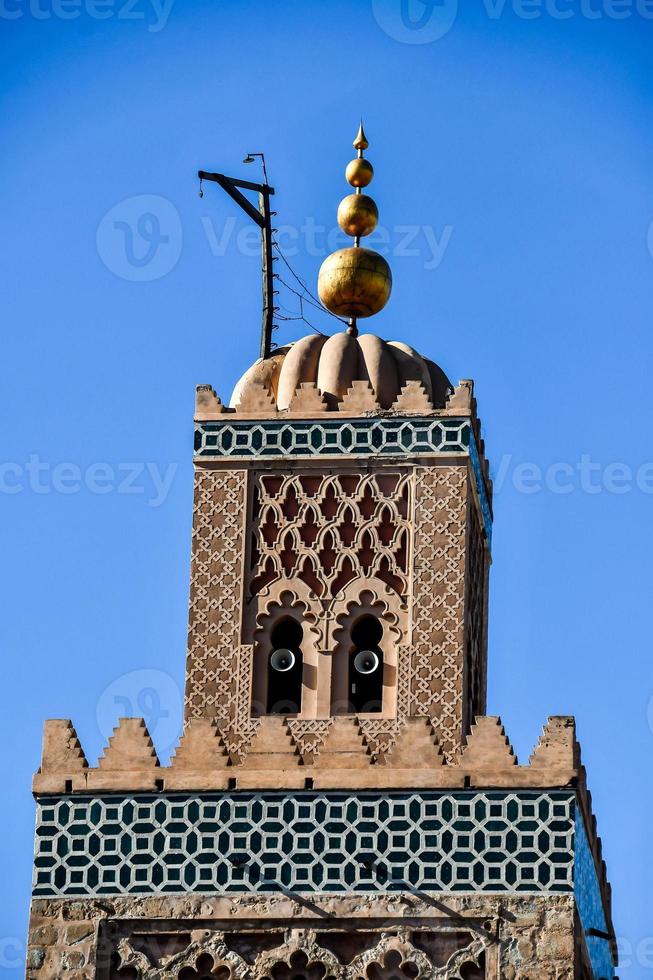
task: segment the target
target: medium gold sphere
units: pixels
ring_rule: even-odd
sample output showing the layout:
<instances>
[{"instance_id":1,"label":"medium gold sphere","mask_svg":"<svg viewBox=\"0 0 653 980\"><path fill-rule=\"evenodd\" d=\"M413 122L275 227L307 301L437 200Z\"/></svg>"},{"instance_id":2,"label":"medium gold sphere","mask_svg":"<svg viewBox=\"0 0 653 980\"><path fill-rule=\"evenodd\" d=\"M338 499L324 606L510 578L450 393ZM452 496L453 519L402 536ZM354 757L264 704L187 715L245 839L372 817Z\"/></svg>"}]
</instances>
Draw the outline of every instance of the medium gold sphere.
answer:
<instances>
[{"instance_id":1,"label":"medium gold sphere","mask_svg":"<svg viewBox=\"0 0 653 980\"><path fill-rule=\"evenodd\" d=\"M373 178L374 172L373 166L367 159L361 158L355 158L347 165L345 173L346 179L353 187L365 187L369 185Z\"/></svg>"},{"instance_id":2,"label":"medium gold sphere","mask_svg":"<svg viewBox=\"0 0 653 980\"><path fill-rule=\"evenodd\" d=\"M337 213L337 220L340 227L345 233L353 237L363 237L369 235L376 227L378 220L378 207L372 198L363 194L350 194L341 201Z\"/></svg>"},{"instance_id":3,"label":"medium gold sphere","mask_svg":"<svg viewBox=\"0 0 653 980\"><path fill-rule=\"evenodd\" d=\"M321 266L318 278L318 294L323 304L332 312L340 316L362 318L376 314L385 306L390 296L392 287L392 275L389 265L383 257L373 250L357 247L351 247L336 251L327 257Z\"/></svg>"}]
</instances>

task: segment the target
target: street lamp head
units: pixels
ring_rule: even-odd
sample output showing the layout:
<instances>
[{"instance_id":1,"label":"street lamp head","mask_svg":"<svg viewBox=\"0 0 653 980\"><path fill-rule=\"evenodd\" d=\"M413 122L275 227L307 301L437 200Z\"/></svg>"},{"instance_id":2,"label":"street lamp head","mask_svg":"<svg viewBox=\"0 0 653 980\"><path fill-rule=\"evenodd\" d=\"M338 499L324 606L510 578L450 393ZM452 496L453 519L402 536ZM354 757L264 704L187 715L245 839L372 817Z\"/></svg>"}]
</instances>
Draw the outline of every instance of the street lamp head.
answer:
<instances>
[{"instance_id":1,"label":"street lamp head","mask_svg":"<svg viewBox=\"0 0 653 980\"><path fill-rule=\"evenodd\" d=\"M243 159L243 163L249 164L255 162L256 157L261 160L265 186L268 184L268 178L266 169L265 158L264 154L259 152L259 153L248 152L247 156Z\"/></svg>"}]
</instances>

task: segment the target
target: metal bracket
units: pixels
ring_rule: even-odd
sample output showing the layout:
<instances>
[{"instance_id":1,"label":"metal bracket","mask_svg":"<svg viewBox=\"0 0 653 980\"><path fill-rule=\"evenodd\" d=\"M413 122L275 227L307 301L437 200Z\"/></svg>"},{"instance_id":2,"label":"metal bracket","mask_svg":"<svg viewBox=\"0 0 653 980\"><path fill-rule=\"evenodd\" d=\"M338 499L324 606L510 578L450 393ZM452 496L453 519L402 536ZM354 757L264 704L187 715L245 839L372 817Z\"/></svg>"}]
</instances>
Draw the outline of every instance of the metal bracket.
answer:
<instances>
[{"instance_id":1,"label":"metal bracket","mask_svg":"<svg viewBox=\"0 0 653 980\"><path fill-rule=\"evenodd\" d=\"M218 183L226 192L261 229L262 249L262 299L263 303L260 356L265 359L271 355L274 310L273 299L273 264L270 196L276 192L268 183L260 184L227 176L223 174L201 171L197 172L200 181L206 180ZM238 188L255 192L259 195L258 210L252 203Z\"/></svg>"}]
</instances>

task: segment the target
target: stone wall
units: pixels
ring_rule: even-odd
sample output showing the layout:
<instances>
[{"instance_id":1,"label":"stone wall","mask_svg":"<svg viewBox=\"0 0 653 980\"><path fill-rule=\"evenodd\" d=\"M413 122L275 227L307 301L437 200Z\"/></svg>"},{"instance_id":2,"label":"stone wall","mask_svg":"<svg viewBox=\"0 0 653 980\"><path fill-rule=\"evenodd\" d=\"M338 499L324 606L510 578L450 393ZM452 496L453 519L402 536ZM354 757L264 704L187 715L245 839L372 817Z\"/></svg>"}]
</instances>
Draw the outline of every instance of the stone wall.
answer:
<instances>
[{"instance_id":1,"label":"stone wall","mask_svg":"<svg viewBox=\"0 0 653 980\"><path fill-rule=\"evenodd\" d=\"M552 895L416 896L406 892L381 896L312 896L310 903L294 896L173 897L126 898L79 901L37 900L33 902L27 980L196 980L208 978L255 980L299 980L300 976L314 980L465 980L575 980L584 976L584 948L576 927L573 897Z\"/></svg>"}]
</instances>

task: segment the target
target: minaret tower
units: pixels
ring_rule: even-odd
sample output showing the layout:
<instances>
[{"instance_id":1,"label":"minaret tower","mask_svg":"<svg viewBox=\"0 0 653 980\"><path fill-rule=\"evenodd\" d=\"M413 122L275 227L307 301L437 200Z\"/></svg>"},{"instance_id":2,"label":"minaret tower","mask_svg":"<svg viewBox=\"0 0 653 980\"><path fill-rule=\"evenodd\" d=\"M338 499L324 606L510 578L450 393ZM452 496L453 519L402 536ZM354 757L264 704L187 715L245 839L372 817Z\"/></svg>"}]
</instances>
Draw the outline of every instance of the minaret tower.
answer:
<instances>
[{"instance_id":1,"label":"minaret tower","mask_svg":"<svg viewBox=\"0 0 653 980\"><path fill-rule=\"evenodd\" d=\"M528 980L614 980L610 894L572 717L551 717L528 763L519 765L498 717L486 715L487 608L492 526L492 489L471 380L452 385L440 367L404 342L359 332L360 321L383 309L391 294L391 272L384 258L361 244L379 219L376 204L365 192L373 177L362 124L345 175L355 190L340 203L337 219L354 244L327 257L319 272L318 292L325 306L344 321L334 335L310 334L255 362L238 382L227 406L209 385L198 386L195 413L195 487L184 729L170 764L161 766L143 719L121 719L97 766L90 768L70 721L46 721L42 763L33 783L37 806L36 852L27 975L32 980Z\"/></svg>"},{"instance_id":2,"label":"minaret tower","mask_svg":"<svg viewBox=\"0 0 653 980\"><path fill-rule=\"evenodd\" d=\"M323 305L349 322L347 328L329 337L314 333L254 364L237 385L227 414L206 389L199 399L196 459L196 513L191 580L190 642L187 675L187 718L213 717L226 729L230 752L240 754L261 714L284 714L302 751L324 739L335 715L355 716L372 752L387 750L407 717L429 718L436 726L440 748L448 760L460 749L474 717L485 710L487 594L491 528L491 489L470 381L454 390L440 368L404 343L358 332L357 321L381 310L391 295L391 273L385 258L359 242L375 228L379 213L373 198L358 192L372 180L372 165L361 155L369 145L361 126L354 143L359 156L347 166L346 175L356 189L338 207L338 222L355 243L328 256L320 268L318 288ZM302 648L282 678L269 661L280 635L277 620L295 619ZM378 665L370 675L360 676L350 655L363 642L377 650ZM228 598L219 582L211 593L205 586L244 555L245 564L228 576ZM274 710L269 690L288 693ZM225 521L234 533L215 533L216 522ZM254 431L260 446L248 448Z\"/></svg>"}]
</instances>

